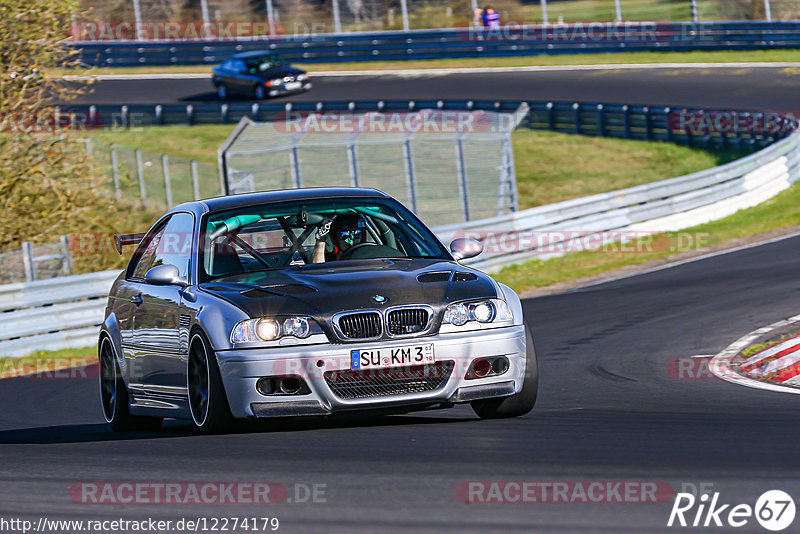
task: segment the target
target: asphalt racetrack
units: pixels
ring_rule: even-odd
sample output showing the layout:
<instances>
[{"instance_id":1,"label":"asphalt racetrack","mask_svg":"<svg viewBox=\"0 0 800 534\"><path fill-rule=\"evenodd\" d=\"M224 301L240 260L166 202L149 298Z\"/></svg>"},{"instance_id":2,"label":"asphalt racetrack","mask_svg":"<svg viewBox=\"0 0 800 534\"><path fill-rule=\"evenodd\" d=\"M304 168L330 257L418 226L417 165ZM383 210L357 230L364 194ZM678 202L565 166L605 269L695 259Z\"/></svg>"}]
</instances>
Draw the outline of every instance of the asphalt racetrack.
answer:
<instances>
[{"instance_id":1,"label":"asphalt racetrack","mask_svg":"<svg viewBox=\"0 0 800 534\"><path fill-rule=\"evenodd\" d=\"M227 435L204 437L191 434L189 427L171 423L158 434L113 435L102 421L95 379L11 379L0 386L0 454L4 484L0 485L0 517L124 519L239 516L277 516L281 522L280 532L592 532L634 533L691 530L666 527L672 501L657 503L464 504L456 496L457 485L466 481L665 481L677 492L687 484L718 490L722 502L754 504L759 494L779 488L795 496L800 493L797 420L800 396L750 389L711 378L680 378L666 371L670 359L715 354L748 331L795 314L800 293L800 236L524 303L526 318L532 327L540 359L540 399L532 414L513 420L479 421L467 407L420 414L301 423L272 423ZM275 481L287 487L293 499L295 484L325 484L324 502L263 505L137 505L76 504L68 493L76 482ZM753 520L743 529L714 528L710 531L763 532Z\"/></svg>"},{"instance_id":2,"label":"asphalt racetrack","mask_svg":"<svg viewBox=\"0 0 800 534\"><path fill-rule=\"evenodd\" d=\"M307 93L269 100L273 102L304 101L397 100L418 99L570 101L621 104L789 112L797 109L800 92L800 69L781 67L670 68L646 69L514 71L510 72L438 74L431 72L406 75L330 76L315 76L312 66L310 70L314 87ZM186 104L219 101L209 78L191 79L163 79L101 80L79 101L88 104Z\"/></svg>"}]
</instances>

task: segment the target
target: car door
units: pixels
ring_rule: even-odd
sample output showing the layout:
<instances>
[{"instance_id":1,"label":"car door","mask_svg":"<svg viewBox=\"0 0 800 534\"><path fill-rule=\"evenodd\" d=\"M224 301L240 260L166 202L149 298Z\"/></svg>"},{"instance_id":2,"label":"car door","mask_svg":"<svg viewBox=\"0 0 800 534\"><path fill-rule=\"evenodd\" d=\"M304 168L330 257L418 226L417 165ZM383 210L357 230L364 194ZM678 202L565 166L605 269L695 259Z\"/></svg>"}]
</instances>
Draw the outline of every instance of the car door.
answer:
<instances>
[{"instance_id":1,"label":"car door","mask_svg":"<svg viewBox=\"0 0 800 534\"><path fill-rule=\"evenodd\" d=\"M134 316L136 304L140 298L141 292L140 284L131 280L123 279L116 282L110 302L111 312L116 316L116 323L119 329L120 341L122 352L121 372L129 382L135 382L141 378L136 375L134 329Z\"/></svg>"},{"instance_id":2,"label":"car door","mask_svg":"<svg viewBox=\"0 0 800 534\"><path fill-rule=\"evenodd\" d=\"M142 365L141 384L146 393L152 394L185 396L186 390L185 371L188 348L182 340L179 329L183 285L156 285L148 283L145 279L146 272L153 267L166 264L176 266L182 279L188 282L194 222L194 217L191 213L177 212L165 221L155 243L148 246L148 260L139 263L133 277L140 282L141 302L134 312L136 359Z\"/></svg>"},{"instance_id":3,"label":"car door","mask_svg":"<svg viewBox=\"0 0 800 534\"><path fill-rule=\"evenodd\" d=\"M237 61L233 59L229 59L220 64L218 81L225 83L230 93L236 92L237 88L237 80L236 67Z\"/></svg>"},{"instance_id":4,"label":"car door","mask_svg":"<svg viewBox=\"0 0 800 534\"><path fill-rule=\"evenodd\" d=\"M251 77L247 69L245 61L241 59L233 59L232 62L231 89L237 93L242 94L250 94L252 91L252 84Z\"/></svg>"}]
</instances>

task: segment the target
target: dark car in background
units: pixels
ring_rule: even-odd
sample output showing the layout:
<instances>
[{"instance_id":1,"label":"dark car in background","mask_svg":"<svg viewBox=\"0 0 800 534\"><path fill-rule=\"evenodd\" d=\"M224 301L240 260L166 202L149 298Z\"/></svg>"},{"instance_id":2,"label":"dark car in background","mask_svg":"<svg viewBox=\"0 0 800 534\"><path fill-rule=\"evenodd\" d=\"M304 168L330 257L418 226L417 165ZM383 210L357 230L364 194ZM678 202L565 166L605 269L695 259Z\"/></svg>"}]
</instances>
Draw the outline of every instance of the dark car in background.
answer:
<instances>
[{"instance_id":1,"label":"dark car in background","mask_svg":"<svg viewBox=\"0 0 800 534\"><path fill-rule=\"evenodd\" d=\"M310 89L312 85L307 72L291 66L276 55L265 51L251 51L234 55L212 70L212 80L218 96L223 101L235 94L261 99L300 92Z\"/></svg>"}]
</instances>

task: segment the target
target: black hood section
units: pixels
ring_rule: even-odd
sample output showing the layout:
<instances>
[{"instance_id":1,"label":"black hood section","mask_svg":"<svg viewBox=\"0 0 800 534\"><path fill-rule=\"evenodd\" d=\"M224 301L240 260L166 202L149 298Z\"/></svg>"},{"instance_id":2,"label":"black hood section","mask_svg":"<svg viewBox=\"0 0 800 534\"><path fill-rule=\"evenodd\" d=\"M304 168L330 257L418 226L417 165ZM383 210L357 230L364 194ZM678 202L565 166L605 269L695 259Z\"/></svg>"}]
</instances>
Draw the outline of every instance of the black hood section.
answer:
<instances>
[{"instance_id":1,"label":"black hood section","mask_svg":"<svg viewBox=\"0 0 800 534\"><path fill-rule=\"evenodd\" d=\"M277 78L282 78L288 75L297 76L297 75L305 73L305 71L294 67L288 66L283 67L279 67L267 70L256 74L260 79L269 80Z\"/></svg>"},{"instance_id":2,"label":"black hood section","mask_svg":"<svg viewBox=\"0 0 800 534\"><path fill-rule=\"evenodd\" d=\"M357 260L333 264L315 264L276 271L259 272L225 277L199 286L202 290L213 294L239 307L251 317L283 315L305 315L327 322L336 312L364 309L383 309L394 306L412 304L427 304L435 309L438 321L440 311L448 304L461 300L498 297L492 278L483 273L450 261L423 259L393 259L389 260ZM372 298L377 295L385 296L387 301L379 303Z\"/></svg>"}]
</instances>

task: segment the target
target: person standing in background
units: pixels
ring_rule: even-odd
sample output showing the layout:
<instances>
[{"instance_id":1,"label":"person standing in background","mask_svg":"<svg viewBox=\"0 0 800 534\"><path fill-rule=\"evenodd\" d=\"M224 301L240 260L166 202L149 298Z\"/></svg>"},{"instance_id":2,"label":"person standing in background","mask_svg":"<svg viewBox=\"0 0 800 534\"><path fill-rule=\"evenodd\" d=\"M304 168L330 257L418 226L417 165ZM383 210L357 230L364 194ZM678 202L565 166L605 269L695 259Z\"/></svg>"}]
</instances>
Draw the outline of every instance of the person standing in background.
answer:
<instances>
[{"instance_id":1,"label":"person standing in background","mask_svg":"<svg viewBox=\"0 0 800 534\"><path fill-rule=\"evenodd\" d=\"M495 11L492 7L488 6L483 10L482 19L484 28L500 28L500 14Z\"/></svg>"}]
</instances>

